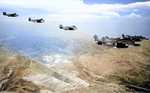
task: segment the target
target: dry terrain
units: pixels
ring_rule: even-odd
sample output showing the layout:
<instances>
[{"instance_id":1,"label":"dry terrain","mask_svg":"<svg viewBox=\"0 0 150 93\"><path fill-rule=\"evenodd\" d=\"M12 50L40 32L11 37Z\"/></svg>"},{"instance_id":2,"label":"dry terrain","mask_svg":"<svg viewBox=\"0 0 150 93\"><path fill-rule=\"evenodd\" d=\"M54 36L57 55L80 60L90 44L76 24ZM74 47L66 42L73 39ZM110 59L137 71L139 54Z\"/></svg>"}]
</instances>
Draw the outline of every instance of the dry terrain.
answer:
<instances>
[{"instance_id":1,"label":"dry terrain","mask_svg":"<svg viewBox=\"0 0 150 93\"><path fill-rule=\"evenodd\" d=\"M132 46L128 48L124 48L120 49L116 48L112 48L108 46L98 46L87 44L80 45L80 49L81 49L85 52L80 54L79 54L75 60L74 61L74 65L76 68L77 72L79 72L78 76L83 79L88 81L91 86L91 88L82 90L78 90L82 92L88 90L86 91L90 91L92 90L96 92L99 91L101 92L104 91L101 87L102 87L101 84L103 84L107 86L118 86L115 88L119 88L120 92L124 91L133 91L131 92L139 91L143 91L145 92L150 91L150 40L144 40L141 42L136 42L142 45L138 47ZM100 49L105 49L100 51L99 51L98 47L104 47ZM105 92L111 92L107 90L106 90ZM117 90L111 91L114 92L119 90Z\"/></svg>"},{"instance_id":2,"label":"dry terrain","mask_svg":"<svg viewBox=\"0 0 150 93\"><path fill-rule=\"evenodd\" d=\"M93 93L102 92L127 92L131 91L133 92L138 91L142 91L146 92L150 91L150 40L146 40L139 42L142 46L136 47L132 46L132 47L121 49L113 48L106 46L101 46L97 45L93 42L80 44L75 46L76 50L73 51L76 53L76 57L70 60L70 62L62 63L56 65L49 68L34 60L27 57L22 56L17 53L10 48L1 43L0 44L0 91L13 92L43 92L41 93L50 92L48 93L55 92L89 92Z\"/></svg>"},{"instance_id":3,"label":"dry terrain","mask_svg":"<svg viewBox=\"0 0 150 93\"><path fill-rule=\"evenodd\" d=\"M46 67L46 66L27 57L22 56L17 53L7 46L3 45L5 44L0 43L0 74L0 91L13 92L50 92L63 91L67 91L88 86L88 84L81 79L75 76L74 72L70 73L61 73L61 71L56 70L56 67L55 69ZM55 70L57 71L54 71Z\"/></svg>"}]
</instances>

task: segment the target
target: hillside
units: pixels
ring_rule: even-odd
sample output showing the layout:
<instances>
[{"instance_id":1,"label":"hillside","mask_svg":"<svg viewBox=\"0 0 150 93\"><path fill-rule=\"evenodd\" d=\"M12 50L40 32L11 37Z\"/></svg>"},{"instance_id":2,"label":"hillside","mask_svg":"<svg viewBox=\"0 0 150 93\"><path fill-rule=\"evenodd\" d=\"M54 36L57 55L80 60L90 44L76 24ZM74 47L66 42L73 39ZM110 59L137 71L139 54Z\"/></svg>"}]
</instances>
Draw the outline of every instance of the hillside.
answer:
<instances>
[{"instance_id":1,"label":"hillside","mask_svg":"<svg viewBox=\"0 0 150 93\"><path fill-rule=\"evenodd\" d=\"M121 49L113 48L106 46L101 46L97 45L93 42L86 42L79 44L75 45L76 49L74 51L76 57L66 62L63 62L56 65L48 68L48 67L30 58L22 56L18 53L7 46L1 43L0 44L0 91L15 92L72 92L90 92L94 93L101 92L132 92L141 91L145 92L150 91L150 40L146 40L139 42L142 46L136 47L132 46L132 47Z\"/></svg>"},{"instance_id":2,"label":"hillside","mask_svg":"<svg viewBox=\"0 0 150 93\"><path fill-rule=\"evenodd\" d=\"M86 44L80 45L80 49L82 49L82 53L78 55L76 59L74 61L75 67L76 65L76 69L79 73L78 76L88 81L93 86L86 91L90 91L91 89L96 92L99 91L103 91L101 84L108 85L108 87L111 83L112 85L117 84L117 89L120 88L121 85L125 91L133 91L131 92L139 91L143 91L145 92L150 91L149 88L150 90L150 40L145 40L141 42L136 42L142 45L138 47L132 46L128 48L124 48L120 49L116 48L112 48L107 46L96 46L93 44ZM99 51L98 47L104 47L101 49L105 49L106 50ZM84 90L79 90L79 91L83 91ZM121 88L120 91L122 92ZM106 91L109 92L111 91Z\"/></svg>"},{"instance_id":3,"label":"hillside","mask_svg":"<svg viewBox=\"0 0 150 93\"><path fill-rule=\"evenodd\" d=\"M84 84L81 84L77 81L83 81L77 78L76 79L78 80L73 80L72 78L68 78L67 76L62 75L38 62L37 62L34 60L27 57L22 56L17 53L7 46L1 43L0 44L0 83L0 91L13 92L42 92L46 91L51 92L66 90L65 91L72 89L76 89L80 84L80 87L84 87Z\"/></svg>"}]
</instances>

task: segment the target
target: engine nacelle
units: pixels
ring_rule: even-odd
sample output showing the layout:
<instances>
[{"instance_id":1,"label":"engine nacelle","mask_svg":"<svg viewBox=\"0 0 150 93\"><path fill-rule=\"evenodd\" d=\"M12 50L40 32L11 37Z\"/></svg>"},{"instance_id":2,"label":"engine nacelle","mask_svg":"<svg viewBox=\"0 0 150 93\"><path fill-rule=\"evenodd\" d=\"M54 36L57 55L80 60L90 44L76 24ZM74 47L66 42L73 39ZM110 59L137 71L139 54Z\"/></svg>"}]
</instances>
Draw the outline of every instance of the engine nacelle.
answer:
<instances>
[{"instance_id":1,"label":"engine nacelle","mask_svg":"<svg viewBox=\"0 0 150 93\"><path fill-rule=\"evenodd\" d=\"M28 20L31 21L31 20L30 16Z\"/></svg>"},{"instance_id":2,"label":"engine nacelle","mask_svg":"<svg viewBox=\"0 0 150 93\"><path fill-rule=\"evenodd\" d=\"M3 12L3 15L6 15L6 12Z\"/></svg>"},{"instance_id":3,"label":"engine nacelle","mask_svg":"<svg viewBox=\"0 0 150 93\"><path fill-rule=\"evenodd\" d=\"M129 45L126 43L116 43L115 47L116 46L118 48L128 48Z\"/></svg>"},{"instance_id":4,"label":"engine nacelle","mask_svg":"<svg viewBox=\"0 0 150 93\"><path fill-rule=\"evenodd\" d=\"M60 29L63 29L63 25L59 25Z\"/></svg>"}]
</instances>

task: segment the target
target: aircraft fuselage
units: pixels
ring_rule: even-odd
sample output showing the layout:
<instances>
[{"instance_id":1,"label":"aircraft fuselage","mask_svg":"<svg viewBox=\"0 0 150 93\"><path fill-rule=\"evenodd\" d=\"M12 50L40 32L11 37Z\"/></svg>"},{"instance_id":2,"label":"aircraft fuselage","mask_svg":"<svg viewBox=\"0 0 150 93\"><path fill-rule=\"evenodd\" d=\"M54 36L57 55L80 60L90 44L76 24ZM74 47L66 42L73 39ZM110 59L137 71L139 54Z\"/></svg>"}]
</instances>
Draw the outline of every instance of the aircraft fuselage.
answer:
<instances>
[{"instance_id":1,"label":"aircraft fuselage","mask_svg":"<svg viewBox=\"0 0 150 93\"><path fill-rule=\"evenodd\" d=\"M17 17L19 15L15 13L11 14L6 14L6 12L3 12L4 17L5 16L12 17Z\"/></svg>"}]
</instances>

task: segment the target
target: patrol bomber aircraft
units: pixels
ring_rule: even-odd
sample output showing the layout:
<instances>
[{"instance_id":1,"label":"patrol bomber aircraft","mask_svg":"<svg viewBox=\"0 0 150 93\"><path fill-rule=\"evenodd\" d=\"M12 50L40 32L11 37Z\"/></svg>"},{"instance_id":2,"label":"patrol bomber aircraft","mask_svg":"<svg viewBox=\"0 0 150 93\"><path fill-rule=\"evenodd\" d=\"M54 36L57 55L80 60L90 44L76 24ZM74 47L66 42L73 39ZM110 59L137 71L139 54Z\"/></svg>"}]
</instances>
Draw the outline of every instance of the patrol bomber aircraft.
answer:
<instances>
[{"instance_id":1,"label":"patrol bomber aircraft","mask_svg":"<svg viewBox=\"0 0 150 93\"><path fill-rule=\"evenodd\" d=\"M97 35L94 35L93 37L94 41L96 41L98 45L110 46L118 48L128 48L129 45L125 42L119 42L116 40L112 38L110 38L106 36L107 37L103 37L100 39L99 40Z\"/></svg>"},{"instance_id":2,"label":"patrol bomber aircraft","mask_svg":"<svg viewBox=\"0 0 150 93\"><path fill-rule=\"evenodd\" d=\"M19 15L15 13L11 14L6 14L6 12L3 12L4 17L5 16L12 17L17 17Z\"/></svg>"},{"instance_id":3,"label":"patrol bomber aircraft","mask_svg":"<svg viewBox=\"0 0 150 93\"><path fill-rule=\"evenodd\" d=\"M42 19L43 18L39 19L31 19L29 16L29 21L36 23L44 23L46 21Z\"/></svg>"},{"instance_id":4,"label":"patrol bomber aircraft","mask_svg":"<svg viewBox=\"0 0 150 93\"><path fill-rule=\"evenodd\" d=\"M63 25L59 25L60 29L69 30L76 30L78 28L75 26L69 26L63 27Z\"/></svg>"},{"instance_id":5,"label":"patrol bomber aircraft","mask_svg":"<svg viewBox=\"0 0 150 93\"><path fill-rule=\"evenodd\" d=\"M100 39L99 40L97 35L94 35L93 37L94 41L96 41L98 45L111 46L118 48L128 48L130 44L131 45L136 46L140 46L140 44L136 44L135 41L127 38L119 39L121 38L110 38L106 36L107 37L103 37Z\"/></svg>"}]
</instances>

